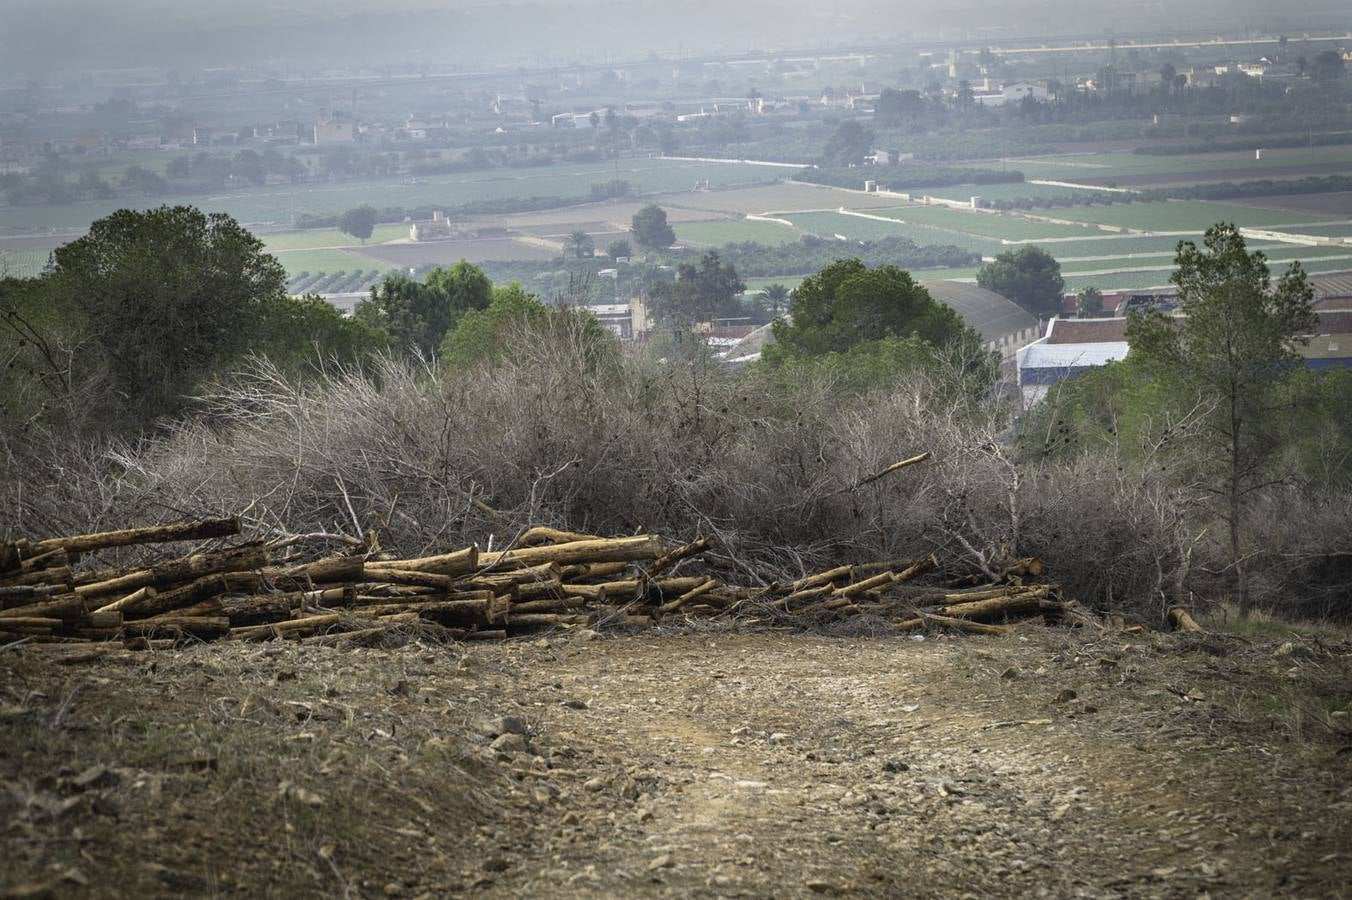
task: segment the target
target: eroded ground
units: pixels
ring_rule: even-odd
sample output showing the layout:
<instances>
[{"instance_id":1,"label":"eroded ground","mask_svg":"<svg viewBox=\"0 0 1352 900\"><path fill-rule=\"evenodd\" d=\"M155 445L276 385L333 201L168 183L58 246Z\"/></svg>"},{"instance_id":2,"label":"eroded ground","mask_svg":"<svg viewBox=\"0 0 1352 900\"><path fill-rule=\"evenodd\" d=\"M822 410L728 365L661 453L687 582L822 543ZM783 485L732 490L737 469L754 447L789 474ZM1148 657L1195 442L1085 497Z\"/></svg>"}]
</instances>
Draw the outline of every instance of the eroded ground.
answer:
<instances>
[{"instance_id":1,"label":"eroded ground","mask_svg":"<svg viewBox=\"0 0 1352 900\"><path fill-rule=\"evenodd\" d=\"M11 648L0 653L0 892L5 896L708 896L1048 897L1345 896L1352 892L1352 647L1307 641L1254 643L1222 636L1084 635L1030 628L1007 638L847 638L718 632L596 638L561 636L520 643L361 649L242 644L90 657L88 650Z\"/></svg>"}]
</instances>

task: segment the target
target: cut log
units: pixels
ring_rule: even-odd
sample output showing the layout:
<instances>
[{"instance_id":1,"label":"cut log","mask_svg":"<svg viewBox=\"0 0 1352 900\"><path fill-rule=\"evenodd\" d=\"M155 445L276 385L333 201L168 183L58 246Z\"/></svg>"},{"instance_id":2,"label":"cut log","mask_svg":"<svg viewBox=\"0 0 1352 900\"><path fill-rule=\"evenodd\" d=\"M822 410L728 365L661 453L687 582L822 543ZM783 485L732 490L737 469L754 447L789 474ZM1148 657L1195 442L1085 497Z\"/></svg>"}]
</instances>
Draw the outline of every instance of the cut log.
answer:
<instances>
[{"instance_id":1,"label":"cut log","mask_svg":"<svg viewBox=\"0 0 1352 900\"><path fill-rule=\"evenodd\" d=\"M649 577L653 576L685 559L701 554L716 544L716 539L712 537L701 537L692 542L678 547L659 557L648 570Z\"/></svg>"},{"instance_id":2,"label":"cut log","mask_svg":"<svg viewBox=\"0 0 1352 900\"><path fill-rule=\"evenodd\" d=\"M70 552L80 553L122 546L190 540L201 540L237 535L242 530L239 517L230 517L159 526L154 526L46 539L31 544L31 552L35 555L60 548Z\"/></svg>"},{"instance_id":3,"label":"cut log","mask_svg":"<svg viewBox=\"0 0 1352 900\"><path fill-rule=\"evenodd\" d=\"M87 611L84 599L79 594L69 593L49 599L0 611L0 627L5 619L29 617L54 618L65 620L74 620L84 615Z\"/></svg>"},{"instance_id":4,"label":"cut log","mask_svg":"<svg viewBox=\"0 0 1352 900\"><path fill-rule=\"evenodd\" d=\"M799 579L790 585L790 594L809 590L838 581L851 579L854 567L849 564Z\"/></svg>"},{"instance_id":5,"label":"cut log","mask_svg":"<svg viewBox=\"0 0 1352 900\"><path fill-rule=\"evenodd\" d=\"M309 590L320 584L329 584L345 582L355 583L365 580L365 562L360 556L336 555L323 558L300 566L264 569L263 575L275 587L284 591Z\"/></svg>"},{"instance_id":6,"label":"cut log","mask_svg":"<svg viewBox=\"0 0 1352 900\"><path fill-rule=\"evenodd\" d=\"M1050 589L1046 585L1030 589L1025 589L1007 595L947 605L931 611L944 616L977 620L1040 611L1042 601L1046 599Z\"/></svg>"},{"instance_id":7,"label":"cut log","mask_svg":"<svg viewBox=\"0 0 1352 900\"><path fill-rule=\"evenodd\" d=\"M58 548L53 550L23 559L15 566L0 577L0 585L16 584L14 578L44 570L67 568L72 564L71 555L63 548Z\"/></svg>"},{"instance_id":8,"label":"cut log","mask_svg":"<svg viewBox=\"0 0 1352 900\"><path fill-rule=\"evenodd\" d=\"M1168 616L1170 623L1174 626L1176 630L1185 631L1201 631L1203 630L1199 623L1182 607L1174 607L1169 610Z\"/></svg>"},{"instance_id":9,"label":"cut log","mask_svg":"<svg viewBox=\"0 0 1352 900\"><path fill-rule=\"evenodd\" d=\"M900 573L886 571L867 579L849 584L834 591L834 596L838 598L846 598L864 594L874 589L890 586L896 581Z\"/></svg>"},{"instance_id":10,"label":"cut log","mask_svg":"<svg viewBox=\"0 0 1352 900\"><path fill-rule=\"evenodd\" d=\"M972 633L988 635L1003 635L1009 633L1011 628L1007 626L990 625L971 621L966 619L953 618L929 613L920 613L922 619L927 623L954 628Z\"/></svg>"},{"instance_id":11,"label":"cut log","mask_svg":"<svg viewBox=\"0 0 1352 900\"><path fill-rule=\"evenodd\" d=\"M229 629L229 638L239 640L265 640L292 635L311 633L338 624L343 617L338 614L326 614L297 619L293 619L270 624Z\"/></svg>"},{"instance_id":12,"label":"cut log","mask_svg":"<svg viewBox=\"0 0 1352 900\"><path fill-rule=\"evenodd\" d=\"M24 605L71 591L70 585L42 585L40 586L22 586L0 587L0 609L20 605Z\"/></svg>"},{"instance_id":13,"label":"cut log","mask_svg":"<svg viewBox=\"0 0 1352 900\"><path fill-rule=\"evenodd\" d=\"M146 586L140 588L125 596L99 607L96 611L103 612L120 611L136 607L138 604L156 597L158 593L154 587Z\"/></svg>"},{"instance_id":14,"label":"cut log","mask_svg":"<svg viewBox=\"0 0 1352 900\"><path fill-rule=\"evenodd\" d=\"M254 593L261 587L261 578L258 574L233 572L205 576L184 584L144 598L136 603L121 608L125 618L130 619L146 618L195 604L212 597L230 593Z\"/></svg>"},{"instance_id":15,"label":"cut log","mask_svg":"<svg viewBox=\"0 0 1352 900\"><path fill-rule=\"evenodd\" d=\"M581 563L614 562L627 562L658 558L663 551L660 539L655 535L640 535L632 537L575 541L562 544L512 549L501 553L482 553L478 559L482 568L519 568L550 562L564 565Z\"/></svg>"},{"instance_id":16,"label":"cut log","mask_svg":"<svg viewBox=\"0 0 1352 900\"><path fill-rule=\"evenodd\" d=\"M623 562L610 562L610 563L580 564L569 565L561 567L559 574L564 581L581 581L600 578L609 578L624 573L629 567L629 563Z\"/></svg>"},{"instance_id":17,"label":"cut log","mask_svg":"<svg viewBox=\"0 0 1352 900\"><path fill-rule=\"evenodd\" d=\"M690 590L658 608L656 612L660 615L665 615L676 611L692 601L705 595L721 586L722 582L716 579L708 579L698 586Z\"/></svg>"},{"instance_id":18,"label":"cut log","mask_svg":"<svg viewBox=\"0 0 1352 900\"><path fill-rule=\"evenodd\" d=\"M161 563L105 581L76 586L75 592L84 596L94 596L130 590L149 585L160 587L217 573L244 572L261 569L267 565L269 554L262 544L255 543L190 556Z\"/></svg>"},{"instance_id":19,"label":"cut log","mask_svg":"<svg viewBox=\"0 0 1352 900\"><path fill-rule=\"evenodd\" d=\"M535 526L523 533L516 543L520 546L534 546L542 544L556 544L587 540L598 540L603 538L597 535L561 530L545 526Z\"/></svg>"},{"instance_id":20,"label":"cut log","mask_svg":"<svg viewBox=\"0 0 1352 900\"><path fill-rule=\"evenodd\" d=\"M22 617L7 617L0 624L5 629L13 631L52 631L60 628L66 623L60 618L29 616Z\"/></svg>"},{"instance_id":21,"label":"cut log","mask_svg":"<svg viewBox=\"0 0 1352 900\"><path fill-rule=\"evenodd\" d=\"M548 613L513 615L508 618L506 622L507 628L513 631L527 629L583 625L588 624L589 619L588 615Z\"/></svg>"},{"instance_id":22,"label":"cut log","mask_svg":"<svg viewBox=\"0 0 1352 900\"><path fill-rule=\"evenodd\" d=\"M413 559L372 561L367 562L368 567L373 570L389 568L398 570L427 572L451 576L462 575L475 571L480 565L480 554L476 544L467 548L450 553Z\"/></svg>"},{"instance_id":23,"label":"cut log","mask_svg":"<svg viewBox=\"0 0 1352 900\"><path fill-rule=\"evenodd\" d=\"M444 590L450 590L455 581L451 576L414 570L405 570L380 568L372 570L369 574L373 583L426 587ZM363 580L358 577L357 581Z\"/></svg>"},{"instance_id":24,"label":"cut log","mask_svg":"<svg viewBox=\"0 0 1352 900\"><path fill-rule=\"evenodd\" d=\"M134 637L187 637L203 640L213 640L225 636L231 631L229 618L223 616L211 617L182 617L162 616L152 620L124 623L122 629L124 634Z\"/></svg>"},{"instance_id":25,"label":"cut log","mask_svg":"<svg viewBox=\"0 0 1352 900\"><path fill-rule=\"evenodd\" d=\"M67 565L45 569L38 569L25 572L13 573L5 577L4 586L9 587L49 585L57 584L65 586L68 591L74 583L72 569Z\"/></svg>"},{"instance_id":26,"label":"cut log","mask_svg":"<svg viewBox=\"0 0 1352 900\"><path fill-rule=\"evenodd\" d=\"M587 598L576 596L566 596L557 598L534 600L519 603L515 602L510 607L509 617L521 614L548 613L564 612L568 610L584 608L588 602Z\"/></svg>"}]
</instances>

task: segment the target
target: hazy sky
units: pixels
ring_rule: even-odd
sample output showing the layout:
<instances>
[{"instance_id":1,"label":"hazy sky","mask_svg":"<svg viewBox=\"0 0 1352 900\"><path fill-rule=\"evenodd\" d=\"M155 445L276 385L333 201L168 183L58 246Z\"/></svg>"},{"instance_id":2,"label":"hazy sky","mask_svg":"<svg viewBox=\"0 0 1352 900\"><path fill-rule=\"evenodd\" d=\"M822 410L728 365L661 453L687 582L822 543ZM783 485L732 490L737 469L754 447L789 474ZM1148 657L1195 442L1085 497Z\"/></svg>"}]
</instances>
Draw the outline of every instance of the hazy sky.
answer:
<instances>
[{"instance_id":1,"label":"hazy sky","mask_svg":"<svg viewBox=\"0 0 1352 900\"><path fill-rule=\"evenodd\" d=\"M647 55L792 46L810 47L869 38L947 37L997 41L1015 36L1098 35L1189 29L1242 34L1246 28L1299 30L1349 24L1343 0L1299 0L1278 5L1261 0L1193 0L1183 4L1158 0L1121 0L1112 4L1087 4L1079 0L943 0L747 0L731 3L719 0L448 0L137 0L0 0L0 73L33 75L93 68L152 66L202 67L260 63L309 66L331 62L334 67L407 61L461 67L497 61L633 58Z\"/></svg>"}]
</instances>

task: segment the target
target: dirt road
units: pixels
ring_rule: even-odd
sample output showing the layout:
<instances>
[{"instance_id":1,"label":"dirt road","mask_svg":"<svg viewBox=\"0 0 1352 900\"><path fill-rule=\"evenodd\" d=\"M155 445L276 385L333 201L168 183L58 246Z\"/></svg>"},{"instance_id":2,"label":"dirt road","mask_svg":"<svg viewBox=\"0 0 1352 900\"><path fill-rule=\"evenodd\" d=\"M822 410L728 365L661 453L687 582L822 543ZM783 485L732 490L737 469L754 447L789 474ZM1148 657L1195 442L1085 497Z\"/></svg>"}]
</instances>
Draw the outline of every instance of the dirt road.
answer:
<instances>
[{"instance_id":1,"label":"dirt road","mask_svg":"<svg viewBox=\"0 0 1352 900\"><path fill-rule=\"evenodd\" d=\"M1234 638L1108 634L1097 639L1035 628L1007 638L842 638L721 632L634 637L565 636L524 643L348 650L257 644L59 661L57 653L19 648L0 653L0 812L5 820L0 895L449 896L706 896L1047 897L1345 896L1352 881L1352 648L1303 643L1253 645Z\"/></svg>"}]
</instances>

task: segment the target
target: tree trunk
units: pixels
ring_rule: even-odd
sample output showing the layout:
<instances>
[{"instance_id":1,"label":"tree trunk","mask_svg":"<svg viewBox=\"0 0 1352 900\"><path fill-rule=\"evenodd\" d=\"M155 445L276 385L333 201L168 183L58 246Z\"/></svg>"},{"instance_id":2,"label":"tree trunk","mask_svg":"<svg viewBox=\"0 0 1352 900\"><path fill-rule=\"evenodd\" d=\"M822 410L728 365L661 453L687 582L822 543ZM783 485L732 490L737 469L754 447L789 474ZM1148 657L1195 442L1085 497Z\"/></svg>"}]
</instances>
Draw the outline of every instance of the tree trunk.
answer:
<instances>
[{"instance_id":1,"label":"tree trunk","mask_svg":"<svg viewBox=\"0 0 1352 900\"><path fill-rule=\"evenodd\" d=\"M47 539L33 543L30 550L34 554L42 553L61 548L69 552L79 553L108 548L141 544L216 538L237 535L242 530L239 517L230 517L169 525L138 528Z\"/></svg>"}]
</instances>

